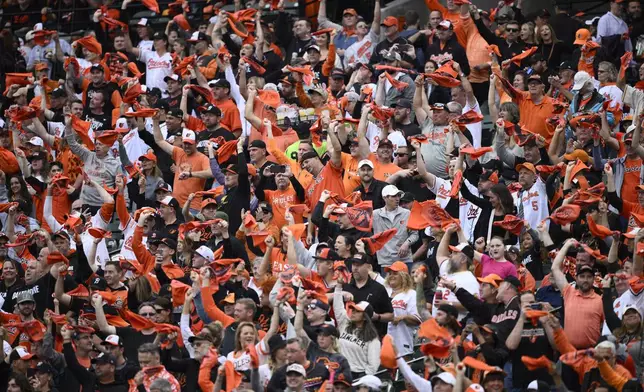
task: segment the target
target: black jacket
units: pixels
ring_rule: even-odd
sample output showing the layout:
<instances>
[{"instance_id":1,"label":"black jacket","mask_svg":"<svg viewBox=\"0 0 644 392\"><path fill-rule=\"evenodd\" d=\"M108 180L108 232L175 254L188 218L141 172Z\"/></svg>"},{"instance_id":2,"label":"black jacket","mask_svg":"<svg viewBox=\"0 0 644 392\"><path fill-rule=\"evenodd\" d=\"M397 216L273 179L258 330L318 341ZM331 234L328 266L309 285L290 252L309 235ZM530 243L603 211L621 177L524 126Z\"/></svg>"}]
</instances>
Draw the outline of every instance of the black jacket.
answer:
<instances>
[{"instance_id":1,"label":"black jacket","mask_svg":"<svg viewBox=\"0 0 644 392\"><path fill-rule=\"evenodd\" d=\"M441 44L440 40L436 39L428 46L428 52L426 55L427 59L435 61L439 66L450 60L456 61L460 66L463 73L467 75L470 73L470 69L465 50L458 42L456 37L454 34L445 44L441 49Z\"/></svg>"}]
</instances>

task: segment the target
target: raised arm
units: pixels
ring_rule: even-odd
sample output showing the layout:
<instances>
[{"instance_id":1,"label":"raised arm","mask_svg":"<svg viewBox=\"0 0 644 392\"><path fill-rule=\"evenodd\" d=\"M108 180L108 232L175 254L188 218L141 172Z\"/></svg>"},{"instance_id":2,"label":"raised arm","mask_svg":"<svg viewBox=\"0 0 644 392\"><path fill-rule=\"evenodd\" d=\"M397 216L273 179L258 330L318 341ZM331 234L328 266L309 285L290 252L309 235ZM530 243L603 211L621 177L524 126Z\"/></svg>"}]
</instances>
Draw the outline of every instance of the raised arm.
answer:
<instances>
[{"instance_id":1,"label":"raised arm","mask_svg":"<svg viewBox=\"0 0 644 392\"><path fill-rule=\"evenodd\" d=\"M91 302L95 310L96 318L96 322L101 332L109 335L112 334L116 334L116 328L109 325L105 316L103 308L103 298L98 293L94 293L91 298Z\"/></svg>"},{"instance_id":2,"label":"raised arm","mask_svg":"<svg viewBox=\"0 0 644 392\"><path fill-rule=\"evenodd\" d=\"M248 99L245 106L244 115L245 119L250 122L252 126L259 130L261 129L262 125L262 121L254 112L254 104L255 98L257 95L256 87L252 86L247 87L248 93Z\"/></svg>"},{"instance_id":3,"label":"raised arm","mask_svg":"<svg viewBox=\"0 0 644 392\"><path fill-rule=\"evenodd\" d=\"M338 135L338 130L339 124L333 122L330 127L327 138L327 146L332 146L332 151L330 152L331 158L331 163L337 168L342 168L341 151L341 146L340 141Z\"/></svg>"},{"instance_id":4,"label":"raised arm","mask_svg":"<svg viewBox=\"0 0 644 392\"><path fill-rule=\"evenodd\" d=\"M415 82L416 88L414 93L413 102L413 107L418 123L422 125L430 115L425 110L423 103L423 98L425 95L425 79L422 75L416 76Z\"/></svg>"},{"instance_id":5,"label":"raised arm","mask_svg":"<svg viewBox=\"0 0 644 392\"><path fill-rule=\"evenodd\" d=\"M376 35L380 35L381 14L381 9L380 0L376 0L374 6L374 15L371 27L371 31Z\"/></svg>"},{"instance_id":6,"label":"raised arm","mask_svg":"<svg viewBox=\"0 0 644 392\"><path fill-rule=\"evenodd\" d=\"M563 294L563 292L568 283L562 269L563 262L568 251L571 247L576 246L577 242L574 238L569 238L564 244L553 261L551 271L551 275L556 286Z\"/></svg>"},{"instance_id":7,"label":"raised arm","mask_svg":"<svg viewBox=\"0 0 644 392\"><path fill-rule=\"evenodd\" d=\"M153 121L153 133L155 142L163 151L172 156L173 152L174 146L169 143L164 139L159 126L159 114L156 114L153 118L152 123Z\"/></svg>"}]
</instances>

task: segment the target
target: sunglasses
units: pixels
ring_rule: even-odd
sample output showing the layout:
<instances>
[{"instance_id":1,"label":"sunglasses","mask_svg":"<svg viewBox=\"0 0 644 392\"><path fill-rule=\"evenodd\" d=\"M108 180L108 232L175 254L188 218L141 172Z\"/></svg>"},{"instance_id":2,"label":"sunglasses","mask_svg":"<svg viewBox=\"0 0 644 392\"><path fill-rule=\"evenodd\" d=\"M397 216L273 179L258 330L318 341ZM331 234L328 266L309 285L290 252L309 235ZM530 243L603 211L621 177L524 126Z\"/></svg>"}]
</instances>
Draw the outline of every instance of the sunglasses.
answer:
<instances>
[{"instance_id":1,"label":"sunglasses","mask_svg":"<svg viewBox=\"0 0 644 392\"><path fill-rule=\"evenodd\" d=\"M511 28L506 28L506 31L509 32L519 32L519 29Z\"/></svg>"},{"instance_id":2,"label":"sunglasses","mask_svg":"<svg viewBox=\"0 0 644 392\"><path fill-rule=\"evenodd\" d=\"M156 315L156 313L141 313L140 316L147 317L151 317Z\"/></svg>"}]
</instances>

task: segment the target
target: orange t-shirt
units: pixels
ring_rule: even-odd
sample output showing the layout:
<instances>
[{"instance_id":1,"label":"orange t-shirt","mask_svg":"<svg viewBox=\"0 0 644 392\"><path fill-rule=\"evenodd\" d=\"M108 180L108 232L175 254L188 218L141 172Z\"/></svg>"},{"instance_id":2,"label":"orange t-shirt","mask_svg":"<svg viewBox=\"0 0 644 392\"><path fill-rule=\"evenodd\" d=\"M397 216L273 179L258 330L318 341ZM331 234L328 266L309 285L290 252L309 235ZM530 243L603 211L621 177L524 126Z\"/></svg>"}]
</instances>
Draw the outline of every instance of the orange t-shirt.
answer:
<instances>
[{"instance_id":1,"label":"orange t-shirt","mask_svg":"<svg viewBox=\"0 0 644 392\"><path fill-rule=\"evenodd\" d=\"M454 30L460 30L462 29L466 37L466 44L463 46L466 52L467 59L471 69L468 79L469 80L474 83L482 83L489 80L489 70L477 71L474 67L477 65L487 64L490 60L489 51L487 48L488 44L486 40L481 36L475 24L469 15L465 17L461 17L461 23L456 26ZM457 31L457 33L457 38L462 41Z\"/></svg>"},{"instance_id":2,"label":"orange t-shirt","mask_svg":"<svg viewBox=\"0 0 644 392\"><path fill-rule=\"evenodd\" d=\"M306 189L307 203L308 207L312 210L319 200L323 191L328 190L333 193L341 195L345 195L345 190L342 176L344 171L342 167L336 168L331 161L329 161Z\"/></svg>"},{"instance_id":3,"label":"orange t-shirt","mask_svg":"<svg viewBox=\"0 0 644 392\"><path fill-rule=\"evenodd\" d=\"M172 152L172 156L173 160L179 169L175 171L175 176L173 186L173 196L179 203L182 208L190 194L203 190L206 180L197 178L189 178L181 181L179 177L182 171L189 171L196 172L204 170L210 167L210 161L204 154L197 152L189 156L185 153L183 149L175 146ZM201 204L201 197L195 197L192 202L190 207L199 211Z\"/></svg>"},{"instance_id":4,"label":"orange t-shirt","mask_svg":"<svg viewBox=\"0 0 644 392\"><path fill-rule=\"evenodd\" d=\"M639 204L638 197L638 192L635 187L640 184L640 173L642 162L642 158L632 159L626 158L624 162L624 176L621 191L621 196L622 200Z\"/></svg>"},{"instance_id":5,"label":"orange t-shirt","mask_svg":"<svg viewBox=\"0 0 644 392\"><path fill-rule=\"evenodd\" d=\"M374 161L375 170L374 171L374 178L381 181L385 181L388 177L401 170L403 170L393 163L383 164L378 163L378 161Z\"/></svg>"},{"instance_id":6,"label":"orange t-shirt","mask_svg":"<svg viewBox=\"0 0 644 392\"><path fill-rule=\"evenodd\" d=\"M264 190L265 199L272 206L273 212L273 218L272 223L278 227L281 227L287 225L285 217L285 212L289 206L302 203L298 199L292 186L290 186L284 190ZM299 224L303 222L295 222Z\"/></svg>"},{"instance_id":7,"label":"orange t-shirt","mask_svg":"<svg viewBox=\"0 0 644 392\"><path fill-rule=\"evenodd\" d=\"M271 252L271 270L272 274L276 276L285 269L284 268L288 263L287 259L286 254L282 253L281 249L278 247L274 247Z\"/></svg>"},{"instance_id":8,"label":"orange t-shirt","mask_svg":"<svg viewBox=\"0 0 644 392\"><path fill-rule=\"evenodd\" d=\"M549 144L551 140L554 132L548 129L546 120L550 117L554 111L553 98L546 96L544 96L540 104L536 104L531 100L529 92L521 92L521 94L516 96L514 100L519 107L521 116L520 119L520 125L532 132L540 135L544 137Z\"/></svg>"},{"instance_id":9,"label":"orange t-shirt","mask_svg":"<svg viewBox=\"0 0 644 392\"><path fill-rule=\"evenodd\" d=\"M358 165L359 161L355 158L349 154L343 153L341 155L342 163L343 169L344 167L343 181L345 193L343 193L344 196L348 195L356 188L360 185L360 178L358 172ZM372 153L368 158L373 162L375 162L375 157Z\"/></svg>"},{"instance_id":10,"label":"orange t-shirt","mask_svg":"<svg viewBox=\"0 0 644 392\"><path fill-rule=\"evenodd\" d=\"M242 128L240 114L238 109L234 102L230 99L224 99L226 100L215 101L215 105L222 111L221 124L223 125L233 132Z\"/></svg>"}]
</instances>

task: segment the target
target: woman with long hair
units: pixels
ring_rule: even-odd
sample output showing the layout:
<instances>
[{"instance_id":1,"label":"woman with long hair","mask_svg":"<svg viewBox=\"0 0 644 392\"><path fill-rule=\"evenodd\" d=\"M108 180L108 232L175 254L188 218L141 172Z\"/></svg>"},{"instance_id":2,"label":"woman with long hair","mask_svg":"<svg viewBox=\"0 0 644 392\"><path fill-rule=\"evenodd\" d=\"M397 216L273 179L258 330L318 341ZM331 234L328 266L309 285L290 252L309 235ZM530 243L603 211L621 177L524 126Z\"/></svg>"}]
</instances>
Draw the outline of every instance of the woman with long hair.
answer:
<instances>
[{"instance_id":1,"label":"woman with long hair","mask_svg":"<svg viewBox=\"0 0 644 392\"><path fill-rule=\"evenodd\" d=\"M9 378L7 386L7 392L32 392L33 390L28 380L24 374L15 372L14 371Z\"/></svg>"},{"instance_id":2,"label":"woman with long hair","mask_svg":"<svg viewBox=\"0 0 644 392\"><path fill-rule=\"evenodd\" d=\"M391 300L394 313L394 317L392 321L388 323L388 329L387 333L393 337L397 342L399 350L399 354L404 356L413 353L414 345L414 337L415 327L419 325L421 320L416 303L416 293L414 289L414 284L407 265L401 261L396 261L390 266L383 268L388 275L385 280L386 286L391 289Z\"/></svg>"},{"instance_id":3,"label":"woman with long hair","mask_svg":"<svg viewBox=\"0 0 644 392\"><path fill-rule=\"evenodd\" d=\"M6 255L3 263L1 275L2 279L0 282L0 297L4 298L4 303L2 307L5 312L13 312L13 308L14 302L11 297L13 292L21 289L24 284L24 272L19 262L13 259L6 258Z\"/></svg>"},{"instance_id":4,"label":"woman with long hair","mask_svg":"<svg viewBox=\"0 0 644 392\"><path fill-rule=\"evenodd\" d=\"M365 301L358 303L349 303L345 310L342 287L344 283L343 279L339 278L334 291L333 302L333 308L340 334L339 345L339 352L347 358L354 380L367 374L374 375L380 364L380 352L381 346L378 333L371 319L373 312L373 307Z\"/></svg>"},{"instance_id":5,"label":"woman with long hair","mask_svg":"<svg viewBox=\"0 0 644 392\"><path fill-rule=\"evenodd\" d=\"M31 200L32 196L31 193L30 188L33 190L25 181L22 176L17 174L9 176L8 180L7 195L8 200L11 202L22 200L27 201ZM26 215L30 215L31 211L25 211Z\"/></svg>"},{"instance_id":6,"label":"woman with long hair","mask_svg":"<svg viewBox=\"0 0 644 392\"><path fill-rule=\"evenodd\" d=\"M145 276L137 276L133 278L128 280L128 298L127 302L130 309L137 309L140 304L150 301L152 298L152 287L149 281Z\"/></svg>"},{"instance_id":7,"label":"woman with long hair","mask_svg":"<svg viewBox=\"0 0 644 392\"><path fill-rule=\"evenodd\" d=\"M530 21L522 24L521 27L519 37L520 35L520 40L524 42L527 46L532 46L536 44L535 39L535 26L534 22Z\"/></svg>"},{"instance_id":8,"label":"woman with long hair","mask_svg":"<svg viewBox=\"0 0 644 392\"><path fill-rule=\"evenodd\" d=\"M537 53L540 53L550 69L556 69L559 65L565 52L568 50L566 44L557 38L554 30L550 24L544 24L539 29L536 35L536 42L538 46Z\"/></svg>"},{"instance_id":9,"label":"woman with long hair","mask_svg":"<svg viewBox=\"0 0 644 392\"><path fill-rule=\"evenodd\" d=\"M279 307L281 303L275 305L274 310L274 314L271 320L271 327L262 340L259 340L259 336L256 328L254 324L250 322L241 322L237 327L235 337L234 350L227 355L226 359L234 364L235 370L239 372L250 370L251 358L246 348L250 345L254 346L259 358L259 365L265 364L269 358L265 353L269 353L268 341L277 331L279 324Z\"/></svg>"},{"instance_id":10,"label":"woman with long hair","mask_svg":"<svg viewBox=\"0 0 644 392\"><path fill-rule=\"evenodd\" d=\"M355 245L356 241L353 237L347 234L341 234L336 237L334 248L337 253L342 259L346 259L351 258L352 254L356 253Z\"/></svg>"},{"instance_id":11,"label":"woman with long hair","mask_svg":"<svg viewBox=\"0 0 644 392\"><path fill-rule=\"evenodd\" d=\"M461 187L461 193L464 198L482 209L480 215L474 230L474 238L481 239L487 244L493 235L502 238L508 238L508 243L516 243L516 236L502 228L492 224L495 222L502 221L506 215L510 214L514 215L515 208L512 196L510 192L504 184L494 184L486 194L480 197L474 196L467 187Z\"/></svg>"},{"instance_id":12,"label":"woman with long hair","mask_svg":"<svg viewBox=\"0 0 644 392\"><path fill-rule=\"evenodd\" d=\"M476 251L474 253L474 261L479 263L481 268L481 277L485 277L492 274L495 274L504 279L509 276L518 277L516 268L512 262L505 259L505 246L502 238L494 235L488 243L488 251L489 255Z\"/></svg>"}]
</instances>

